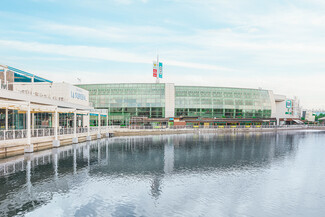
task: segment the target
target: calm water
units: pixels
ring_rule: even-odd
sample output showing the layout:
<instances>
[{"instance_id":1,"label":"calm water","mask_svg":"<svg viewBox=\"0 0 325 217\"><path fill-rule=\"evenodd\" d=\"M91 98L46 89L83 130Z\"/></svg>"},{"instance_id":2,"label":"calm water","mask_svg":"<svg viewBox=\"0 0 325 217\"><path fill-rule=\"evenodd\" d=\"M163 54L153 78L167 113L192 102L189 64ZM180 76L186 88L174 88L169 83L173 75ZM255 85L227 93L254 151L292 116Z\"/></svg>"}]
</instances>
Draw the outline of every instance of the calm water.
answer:
<instances>
[{"instance_id":1,"label":"calm water","mask_svg":"<svg viewBox=\"0 0 325 217\"><path fill-rule=\"evenodd\" d=\"M279 216L325 216L325 132L297 131L285 133L262 133L217 135L213 134L136 137L117 138L74 145L14 158L0 160L0 216L108 216Z\"/></svg>"}]
</instances>

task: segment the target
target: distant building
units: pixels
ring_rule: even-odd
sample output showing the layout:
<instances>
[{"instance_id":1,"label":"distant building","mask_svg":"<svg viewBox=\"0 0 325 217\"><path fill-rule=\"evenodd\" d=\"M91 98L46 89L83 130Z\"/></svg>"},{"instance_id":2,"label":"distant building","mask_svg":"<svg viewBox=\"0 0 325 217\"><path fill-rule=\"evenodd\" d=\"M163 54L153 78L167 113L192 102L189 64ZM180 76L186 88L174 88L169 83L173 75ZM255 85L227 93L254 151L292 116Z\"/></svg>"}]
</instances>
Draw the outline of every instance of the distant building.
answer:
<instances>
[{"instance_id":1,"label":"distant building","mask_svg":"<svg viewBox=\"0 0 325 217\"><path fill-rule=\"evenodd\" d=\"M291 98L287 98L286 96L282 95L274 94L274 99L276 107L274 111L276 112L272 114L272 117L274 117L278 120L278 124L282 125L285 124L292 124L294 123L301 124L303 123L299 120L301 117L301 110L300 103L297 97Z\"/></svg>"}]
</instances>

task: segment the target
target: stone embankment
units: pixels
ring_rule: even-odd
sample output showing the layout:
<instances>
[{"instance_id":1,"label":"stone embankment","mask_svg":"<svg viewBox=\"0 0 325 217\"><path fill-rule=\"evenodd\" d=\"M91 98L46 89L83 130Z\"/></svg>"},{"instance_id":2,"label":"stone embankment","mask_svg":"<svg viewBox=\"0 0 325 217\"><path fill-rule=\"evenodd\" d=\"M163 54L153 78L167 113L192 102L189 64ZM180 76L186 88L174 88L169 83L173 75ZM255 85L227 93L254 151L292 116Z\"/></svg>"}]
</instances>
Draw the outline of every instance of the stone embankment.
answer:
<instances>
[{"instance_id":1,"label":"stone embankment","mask_svg":"<svg viewBox=\"0 0 325 217\"><path fill-rule=\"evenodd\" d=\"M305 130L318 130L325 131L325 126L299 126L265 127L255 127L249 128L245 127L237 128L228 126L230 127L224 128L189 128L173 129L169 128L161 129L140 129L118 128L113 127L109 129L109 135L116 137L127 136L144 136L155 135L178 134L183 134L198 133L196 134L211 133L221 134L224 133L235 133L240 132L244 133L255 132L269 132L290 131L294 130L298 131ZM0 141L0 158L22 154L24 153L24 148L26 145L26 139L20 139L18 140L14 140ZM54 139L53 135L52 137L36 138L32 138L32 142L34 147L34 151L39 151L53 148L52 142ZM73 143L71 134L64 136L60 136L61 146L69 145ZM79 142L86 142L86 133L78 135ZM91 139L96 140L97 138L96 132L91 134ZM107 134L103 134L101 138L107 138Z\"/></svg>"},{"instance_id":2,"label":"stone embankment","mask_svg":"<svg viewBox=\"0 0 325 217\"><path fill-rule=\"evenodd\" d=\"M153 135L176 134L199 133L221 133L244 132L275 132L279 131L298 130L320 130L325 131L325 126L305 126L301 127L297 126L292 127L288 126L289 127L271 127L263 128L265 127L255 128L196 128L168 129L170 128L162 129L137 129L119 128L115 128L112 132L114 136L114 137L125 136L140 136Z\"/></svg>"}]
</instances>

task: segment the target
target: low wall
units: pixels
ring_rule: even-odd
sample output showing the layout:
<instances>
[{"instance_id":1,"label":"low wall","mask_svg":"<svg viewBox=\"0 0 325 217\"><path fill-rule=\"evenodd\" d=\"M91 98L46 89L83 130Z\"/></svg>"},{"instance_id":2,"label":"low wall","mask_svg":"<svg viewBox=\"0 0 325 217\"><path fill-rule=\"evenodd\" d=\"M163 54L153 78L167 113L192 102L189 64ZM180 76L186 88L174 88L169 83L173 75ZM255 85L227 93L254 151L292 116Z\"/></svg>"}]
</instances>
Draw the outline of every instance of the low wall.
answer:
<instances>
[{"instance_id":1,"label":"low wall","mask_svg":"<svg viewBox=\"0 0 325 217\"><path fill-rule=\"evenodd\" d=\"M0 141L0 158L5 157L12 156L24 153L24 149L27 144L26 141L28 140L25 138L23 139L16 139L12 140ZM33 148L35 152L47 149L51 149L53 146L53 140L56 138L53 136L48 136L46 137L36 137L38 138L32 137L31 140L31 144L33 144ZM66 135L60 135L59 134L58 139L60 142L60 146L62 146L69 145L73 143L72 140L74 136L74 134L70 134ZM77 134L78 140L80 142L82 142L86 141L87 133L79 133L81 134ZM97 136L98 132L92 132L90 133L92 140L97 139ZM105 136L105 133L102 133L102 137Z\"/></svg>"},{"instance_id":2,"label":"low wall","mask_svg":"<svg viewBox=\"0 0 325 217\"><path fill-rule=\"evenodd\" d=\"M123 128L119 129L114 129L113 132L114 136L137 136L154 135L175 134L197 133L221 133L242 132L271 132L278 131L299 130L324 130L325 132L325 127L297 127L293 128L203 128L181 129L146 129L148 130L140 129L127 129Z\"/></svg>"},{"instance_id":3,"label":"low wall","mask_svg":"<svg viewBox=\"0 0 325 217\"><path fill-rule=\"evenodd\" d=\"M325 127L312 127L308 127L278 128L200 128L178 129L134 129L120 128L110 129L110 133L114 135L114 137L127 136L140 136L153 135L176 134L199 133L222 133L245 132L270 132L296 130L320 130L325 131ZM0 141L0 158L22 154L24 153L24 149L26 145L26 139L18 139L12 140ZM33 145L35 152L47 149L51 149L53 145L54 136L49 136L47 137L31 138L31 142ZM73 133L68 135L61 135L57 137L60 141L60 146L63 146L72 144L72 138L74 137ZM79 143L86 141L87 133L81 133L77 135ZM97 132L91 132L90 134L93 140L97 138ZM104 134L106 133L102 133L102 138Z\"/></svg>"}]
</instances>

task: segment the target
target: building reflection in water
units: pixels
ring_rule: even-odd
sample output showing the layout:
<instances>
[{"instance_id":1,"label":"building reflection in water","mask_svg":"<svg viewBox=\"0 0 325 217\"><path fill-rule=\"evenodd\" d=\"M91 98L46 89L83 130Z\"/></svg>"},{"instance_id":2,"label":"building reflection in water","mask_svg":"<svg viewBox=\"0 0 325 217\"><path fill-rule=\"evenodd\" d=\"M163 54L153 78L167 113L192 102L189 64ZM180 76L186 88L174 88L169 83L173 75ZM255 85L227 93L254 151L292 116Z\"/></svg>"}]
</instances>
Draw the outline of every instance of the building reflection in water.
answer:
<instances>
[{"instance_id":1,"label":"building reflection in water","mask_svg":"<svg viewBox=\"0 0 325 217\"><path fill-rule=\"evenodd\" d=\"M67 191L85 180L90 176L99 177L108 177L118 175L123 177L145 175L150 179L150 193L154 198L158 199L162 191L162 185L164 177L179 173L188 173L207 170L222 170L226 168L239 169L247 169L265 166L275 160L280 160L289 155L294 155L299 137L303 138L304 134L281 134L269 133L239 134L199 134L163 136L129 137L108 139L88 142L78 144L35 153L29 155L0 160L0 184L5 187L0 189L0 216L6 215L10 212L14 213L23 208L35 194L34 201L46 190L49 197L38 201L34 206L39 206L51 199L51 195L57 192ZM20 181L22 176L26 176L25 183ZM23 193L26 188L27 194Z\"/></svg>"}]
</instances>

